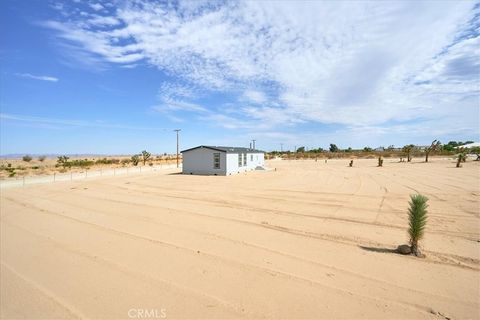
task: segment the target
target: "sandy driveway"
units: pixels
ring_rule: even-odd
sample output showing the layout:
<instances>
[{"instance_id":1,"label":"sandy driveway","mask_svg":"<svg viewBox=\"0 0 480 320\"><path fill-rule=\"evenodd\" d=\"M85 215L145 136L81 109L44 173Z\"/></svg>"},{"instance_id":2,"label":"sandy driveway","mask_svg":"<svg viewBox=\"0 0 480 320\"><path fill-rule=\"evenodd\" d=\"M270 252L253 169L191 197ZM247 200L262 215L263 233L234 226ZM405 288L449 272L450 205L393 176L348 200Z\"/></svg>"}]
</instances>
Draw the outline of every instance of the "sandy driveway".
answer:
<instances>
[{"instance_id":1,"label":"sandy driveway","mask_svg":"<svg viewBox=\"0 0 480 320\"><path fill-rule=\"evenodd\" d=\"M49 184L1 190L1 317L8 318L141 318L213 318L420 318L439 319L480 318L480 163L469 162L458 170L452 161L433 159L431 163L397 163L387 159L383 168L376 168L376 160L356 160L353 169L347 166L349 160L311 161L270 161L277 171L255 172L228 177L179 175L170 170L145 174ZM390 252L397 244L406 243L406 211L409 194L421 192L430 198L430 213L426 237L422 243L427 259L402 256Z\"/></svg>"}]
</instances>

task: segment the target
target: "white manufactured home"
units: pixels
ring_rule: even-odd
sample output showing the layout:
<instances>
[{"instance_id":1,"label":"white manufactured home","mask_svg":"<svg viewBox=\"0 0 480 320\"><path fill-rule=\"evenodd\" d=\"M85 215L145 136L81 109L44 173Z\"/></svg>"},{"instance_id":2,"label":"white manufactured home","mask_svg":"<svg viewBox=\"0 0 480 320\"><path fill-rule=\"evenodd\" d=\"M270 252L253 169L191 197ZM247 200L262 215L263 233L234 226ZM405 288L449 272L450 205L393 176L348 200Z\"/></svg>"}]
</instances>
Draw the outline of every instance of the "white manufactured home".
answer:
<instances>
[{"instance_id":1,"label":"white manufactured home","mask_svg":"<svg viewBox=\"0 0 480 320\"><path fill-rule=\"evenodd\" d=\"M185 174L216 175L229 175L254 170L259 170L264 169L264 151L247 148L235 147L203 146L188 149L181 151L183 160L182 171Z\"/></svg>"}]
</instances>

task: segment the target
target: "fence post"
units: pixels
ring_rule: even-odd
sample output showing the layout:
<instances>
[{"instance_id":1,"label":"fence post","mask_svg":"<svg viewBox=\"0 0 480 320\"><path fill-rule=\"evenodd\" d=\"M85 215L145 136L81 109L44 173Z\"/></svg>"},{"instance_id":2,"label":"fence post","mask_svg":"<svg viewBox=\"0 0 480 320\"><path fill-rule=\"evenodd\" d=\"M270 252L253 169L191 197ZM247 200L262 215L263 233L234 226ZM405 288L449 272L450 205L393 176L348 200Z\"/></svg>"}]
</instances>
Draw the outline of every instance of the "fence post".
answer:
<instances>
[{"instance_id":1,"label":"fence post","mask_svg":"<svg viewBox=\"0 0 480 320\"><path fill-rule=\"evenodd\" d=\"M114 177L116 174L116 168L114 168Z\"/></svg>"},{"instance_id":2,"label":"fence post","mask_svg":"<svg viewBox=\"0 0 480 320\"><path fill-rule=\"evenodd\" d=\"M140 166L140 174L142 171L142 166Z\"/></svg>"},{"instance_id":3,"label":"fence post","mask_svg":"<svg viewBox=\"0 0 480 320\"><path fill-rule=\"evenodd\" d=\"M100 170L101 176L103 176L103 169Z\"/></svg>"},{"instance_id":4,"label":"fence post","mask_svg":"<svg viewBox=\"0 0 480 320\"><path fill-rule=\"evenodd\" d=\"M71 182L73 179L73 175L71 170L70 172L70 176L71 180L70 178Z\"/></svg>"},{"instance_id":5,"label":"fence post","mask_svg":"<svg viewBox=\"0 0 480 320\"><path fill-rule=\"evenodd\" d=\"M25 185L25 176L23 176L23 188Z\"/></svg>"},{"instance_id":6,"label":"fence post","mask_svg":"<svg viewBox=\"0 0 480 320\"><path fill-rule=\"evenodd\" d=\"M85 170L85 178L87 178L87 170Z\"/></svg>"},{"instance_id":7,"label":"fence post","mask_svg":"<svg viewBox=\"0 0 480 320\"><path fill-rule=\"evenodd\" d=\"M56 173L54 173L53 178L53 182L57 181L56 180Z\"/></svg>"}]
</instances>

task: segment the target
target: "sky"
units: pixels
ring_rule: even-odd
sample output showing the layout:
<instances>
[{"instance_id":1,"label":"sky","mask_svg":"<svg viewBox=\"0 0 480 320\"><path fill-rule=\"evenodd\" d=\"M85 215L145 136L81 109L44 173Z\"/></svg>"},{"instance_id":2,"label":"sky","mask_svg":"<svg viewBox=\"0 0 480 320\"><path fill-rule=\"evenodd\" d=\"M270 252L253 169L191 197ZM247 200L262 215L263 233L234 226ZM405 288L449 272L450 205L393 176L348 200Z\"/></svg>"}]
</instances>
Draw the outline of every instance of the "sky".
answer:
<instances>
[{"instance_id":1,"label":"sky","mask_svg":"<svg viewBox=\"0 0 480 320\"><path fill-rule=\"evenodd\" d=\"M175 129L180 129L180 149L201 145L247 146L255 138L257 148L268 150L290 150L301 146L327 149L331 142L342 148L358 148L413 144L426 145L436 138L445 143L452 140L480 140L480 2L468 1L272 1L188 1L172 2L158 1L82 0L60 1L34 0L25 1L1 0L0 8L0 154L84 153L105 154L131 154L145 149L153 153L174 153L176 148Z\"/></svg>"}]
</instances>

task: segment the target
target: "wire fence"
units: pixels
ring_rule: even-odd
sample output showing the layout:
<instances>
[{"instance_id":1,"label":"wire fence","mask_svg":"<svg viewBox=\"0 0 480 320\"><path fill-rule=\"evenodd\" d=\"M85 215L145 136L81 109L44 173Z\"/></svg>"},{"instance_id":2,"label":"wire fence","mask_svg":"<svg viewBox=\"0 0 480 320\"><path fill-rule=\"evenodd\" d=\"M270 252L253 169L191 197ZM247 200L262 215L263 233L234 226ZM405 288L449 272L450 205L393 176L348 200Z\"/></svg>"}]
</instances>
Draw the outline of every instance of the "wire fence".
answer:
<instances>
[{"instance_id":1,"label":"wire fence","mask_svg":"<svg viewBox=\"0 0 480 320\"><path fill-rule=\"evenodd\" d=\"M10 179L0 180L0 188L2 189L6 188L23 187L29 185L51 183L66 181L75 181L88 179L92 178L120 176L125 175L134 174L149 173L162 170L171 169L177 169L177 164L164 164L161 165L129 167L109 168L104 168L93 170L85 170L78 172L54 173L50 175L36 176L29 176L17 177L14 179Z\"/></svg>"}]
</instances>

